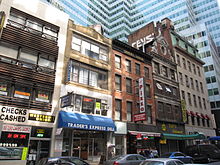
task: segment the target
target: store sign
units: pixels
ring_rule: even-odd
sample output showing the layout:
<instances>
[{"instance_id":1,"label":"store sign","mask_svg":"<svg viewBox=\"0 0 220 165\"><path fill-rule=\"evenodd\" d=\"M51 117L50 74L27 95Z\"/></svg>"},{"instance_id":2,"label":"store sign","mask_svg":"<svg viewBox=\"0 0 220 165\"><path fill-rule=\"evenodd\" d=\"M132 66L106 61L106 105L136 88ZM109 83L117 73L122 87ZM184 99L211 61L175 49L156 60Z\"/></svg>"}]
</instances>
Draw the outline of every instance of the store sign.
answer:
<instances>
[{"instance_id":1,"label":"store sign","mask_svg":"<svg viewBox=\"0 0 220 165\"><path fill-rule=\"evenodd\" d=\"M0 141L0 147L27 147L28 145L29 137L29 133L12 132L11 132L2 132L1 138Z\"/></svg>"},{"instance_id":2,"label":"store sign","mask_svg":"<svg viewBox=\"0 0 220 165\"><path fill-rule=\"evenodd\" d=\"M5 106L0 105L0 119L1 121L12 122L25 123L27 121L28 115L28 110L26 109L13 107Z\"/></svg>"},{"instance_id":3,"label":"store sign","mask_svg":"<svg viewBox=\"0 0 220 165\"><path fill-rule=\"evenodd\" d=\"M136 114L134 115L134 119L135 123L137 121L146 121L146 114L144 113L140 114Z\"/></svg>"},{"instance_id":4,"label":"store sign","mask_svg":"<svg viewBox=\"0 0 220 165\"><path fill-rule=\"evenodd\" d=\"M146 111L145 96L145 83L144 78L139 78L138 82L139 80L139 95L140 109L140 113L144 113Z\"/></svg>"},{"instance_id":5,"label":"store sign","mask_svg":"<svg viewBox=\"0 0 220 165\"><path fill-rule=\"evenodd\" d=\"M43 122L53 123L55 119L55 116L46 115L40 114L29 113L29 117L28 120L38 121Z\"/></svg>"},{"instance_id":6,"label":"store sign","mask_svg":"<svg viewBox=\"0 0 220 165\"><path fill-rule=\"evenodd\" d=\"M2 130L2 131L11 132L27 133L30 133L31 131L31 127L25 126L20 126L12 125L4 124Z\"/></svg>"},{"instance_id":7,"label":"store sign","mask_svg":"<svg viewBox=\"0 0 220 165\"><path fill-rule=\"evenodd\" d=\"M186 108L186 104L185 100L181 100L181 104L182 112L183 122L186 122L187 120L187 115L186 110L187 112Z\"/></svg>"},{"instance_id":8,"label":"store sign","mask_svg":"<svg viewBox=\"0 0 220 165\"><path fill-rule=\"evenodd\" d=\"M132 47L136 47L138 49L143 46L152 41L153 41L154 37L154 36L153 32L152 34L145 36L144 37L139 39L136 41L132 43Z\"/></svg>"},{"instance_id":9,"label":"store sign","mask_svg":"<svg viewBox=\"0 0 220 165\"><path fill-rule=\"evenodd\" d=\"M61 108L68 107L68 106L72 106L72 103L73 93L68 93L68 94L62 97L61 98Z\"/></svg>"}]
</instances>

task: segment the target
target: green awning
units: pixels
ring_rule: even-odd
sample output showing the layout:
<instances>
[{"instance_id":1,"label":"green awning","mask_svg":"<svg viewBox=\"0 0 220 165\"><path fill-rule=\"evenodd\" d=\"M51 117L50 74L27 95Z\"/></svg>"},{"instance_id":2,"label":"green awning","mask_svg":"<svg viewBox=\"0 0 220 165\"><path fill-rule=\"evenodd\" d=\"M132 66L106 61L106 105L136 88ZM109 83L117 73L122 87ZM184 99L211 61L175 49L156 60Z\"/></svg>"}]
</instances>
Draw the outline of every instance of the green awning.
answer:
<instances>
[{"instance_id":1,"label":"green awning","mask_svg":"<svg viewBox=\"0 0 220 165\"><path fill-rule=\"evenodd\" d=\"M205 138L204 134L199 133L197 134L186 135L178 134L171 134L163 133L162 136L162 138L167 139L183 140L198 139L205 139Z\"/></svg>"}]
</instances>

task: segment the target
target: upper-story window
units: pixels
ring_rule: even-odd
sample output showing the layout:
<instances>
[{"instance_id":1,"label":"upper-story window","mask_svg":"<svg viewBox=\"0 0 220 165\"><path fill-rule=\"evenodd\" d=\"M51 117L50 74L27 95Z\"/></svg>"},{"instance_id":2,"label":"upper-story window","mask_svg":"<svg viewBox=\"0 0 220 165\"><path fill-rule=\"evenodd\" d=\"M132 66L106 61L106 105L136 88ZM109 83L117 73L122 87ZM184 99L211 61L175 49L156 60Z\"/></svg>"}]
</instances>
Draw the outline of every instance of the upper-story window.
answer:
<instances>
[{"instance_id":1,"label":"upper-story window","mask_svg":"<svg viewBox=\"0 0 220 165\"><path fill-rule=\"evenodd\" d=\"M121 67L121 57L117 55L115 55L115 67L118 69L122 68Z\"/></svg>"},{"instance_id":2,"label":"upper-story window","mask_svg":"<svg viewBox=\"0 0 220 165\"><path fill-rule=\"evenodd\" d=\"M194 74L198 73L196 72L196 68L195 64L192 64Z\"/></svg>"},{"instance_id":3,"label":"upper-story window","mask_svg":"<svg viewBox=\"0 0 220 165\"><path fill-rule=\"evenodd\" d=\"M185 58L182 58L182 63L185 70L186 68L186 62Z\"/></svg>"},{"instance_id":4,"label":"upper-story window","mask_svg":"<svg viewBox=\"0 0 220 165\"><path fill-rule=\"evenodd\" d=\"M168 70L166 66L162 66L162 75L166 77L168 76Z\"/></svg>"},{"instance_id":5,"label":"upper-story window","mask_svg":"<svg viewBox=\"0 0 220 165\"><path fill-rule=\"evenodd\" d=\"M181 68L180 56L179 55L175 56L177 57L177 63Z\"/></svg>"},{"instance_id":6,"label":"upper-story window","mask_svg":"<svg viewBox=\"0 0 220 165\"><path fill-rule=\"evenodd\" d=\"M72 60L70 60L69 63L69 68L67 80L70 81L76 82L78 83L87 85L99 88L106 89L108 88L108 80L107 71L102 70L89 65L85 64Z\"/></svg>"},{"instance_id":7,"label":"upper-story window","mask_svg":"<svg viewBox=\"0 0 220 165\"><path fill-rule=\"evenodd\" d=\"M140 75L140 71L141 73L140 68L140 64L136 63L135 64L135 71L137 72L134 72L138 75Z\"/></svg>"},{"instance_id":8,"label":"upper-story window","mask_svg":"<svg viewBox=\"0 0 220 165\"><path fill-rule=\"evenodd\" d=\"M128 78L126 78L126 92L128 93L132 93L132 79Z\"/></svg>"},{"instance_id":9,"label":"upper-story window","mask_svg":"<svg viewBox=\"0 0 220 165\"><path fill-rule=\"evenodd\" d=\"M17 64L15 63L19 62L22 66L31 68L29 67L35 68L35 65L38 65L44 68L48 68L54 70L55 68L56 61L56 57L43 53L24 47L20 47L13 45L9 43L4 42L0 42L0 55L2 55L5 57L1 57L0 61L1 60L5 62Z\"/></svg>"},{"instance_id":10,"label":"upper-story window","mask_svg":"<svg viewBox=\"0 0 220 165\"><path fill-rule=\"evenodd\" d=\"M144 72L145 78L149 79L148 78L150 77L149 68L145 67L144 68Z\"/></svg>"},{"instance_id":11,"label":"upper-story window","mask_svg":"<svg viewBox=\"0 0 220 165\"><path fill-rule=\"evenodd\" d=\"M188 68L190 72L192 71L191 68L191 62L189 61L187 61L188 65Z\"/></svg>"},{"instance_id":12,"label":"upper-story window","mask_svg":"<svg viewBox=\"0 0 220 165\"><path fill-rule=\"evenodd\" d=\"M175 77L175 71L171 69L170 70L171 79L173 80L177 79Z\"/></svg>"},{"instance_id":13,"label":"upper-story window","mask_svg":"<svg viewBox=\"0 0 220 165\"><path fill-rule=\"evenodd\" d=\"M127 59L126 59L125 63L126 67L126 71L129 72L131 72L131 61Z\"/></svg>"},{"instance_id":14,"label":"upper-story window","mask_svg":"<svg viewBox=\"0 0 220 165\"><path fill-rule=\"evenodd\" d=\"M79 35L73 34L72 41L72 49L73 49L87 56L96 60L108 61L108 51L107 47L96 42Z\"/></svg>"},{"instance_id":15,"label":"upper-story window","mask_svg":"<svg viewBox=\"0 0 220 165\"><path fill-rule=\"evenodd\" d=\"M154 62L154 72L158 74L160 74L160 67L159 63Z\"/></svg>"},{"instance_id":16,"label":"upper-story window","mask_svg":"<svg viewBox=\"0 0 220 165\"><path fill-rule=\"evenodd\" d=\"M41 22L43 21L39 19L22 12L16 9L12 8L10 12L8 23L9 24L16 27L32 33L43 37L54 41L57 41L58 39L59 28L54 25L50 24L51 23Z\"/></svg>"}]
</instances>

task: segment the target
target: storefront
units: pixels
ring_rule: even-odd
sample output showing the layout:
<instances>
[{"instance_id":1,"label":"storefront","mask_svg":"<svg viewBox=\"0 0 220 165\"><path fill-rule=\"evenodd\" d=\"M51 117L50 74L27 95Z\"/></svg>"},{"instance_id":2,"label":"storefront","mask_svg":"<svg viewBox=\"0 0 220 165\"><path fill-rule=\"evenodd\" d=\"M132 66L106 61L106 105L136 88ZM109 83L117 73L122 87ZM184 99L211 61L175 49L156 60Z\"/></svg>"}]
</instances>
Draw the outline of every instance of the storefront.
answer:
<instances>
[{"instance_id":1,"label":"storefront","mask_svg":"<svg viewBox=\"0 0 220 165\"><path fill-rule=\"evenodd\" d=\"M62 129L62 141L59 141L60 144L56 144L56 146L62 146L62 150L60 150L60 155L65 156L74 156L79 157L85 160L95 162L99 161L102 155L107 155L108 149L107 144L109 144L112 139L113 132L115 131L115 125L112 119L110 118L99 116L83 114L84 113L76 113L72 112L60 111L58 121L58 129Z\"/></svg>"}]
</instances>

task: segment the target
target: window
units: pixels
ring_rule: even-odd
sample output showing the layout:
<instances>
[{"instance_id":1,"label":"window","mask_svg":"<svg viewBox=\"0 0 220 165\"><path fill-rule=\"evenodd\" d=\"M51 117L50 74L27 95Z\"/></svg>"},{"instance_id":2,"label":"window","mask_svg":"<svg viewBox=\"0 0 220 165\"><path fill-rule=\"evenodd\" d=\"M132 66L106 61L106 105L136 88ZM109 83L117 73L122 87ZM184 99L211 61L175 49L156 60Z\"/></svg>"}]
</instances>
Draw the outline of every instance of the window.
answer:
<instances>
[{"instance_id":1,"label":"window","mask_svg":"<svg viewBox=\"0 0 220 165\"><path fill-rule=\"evenodd\" d=\"M115 58L115 67L118 69L122 68L121 67L121 57L116 55Z\"/></svg>"},{"instance_id":2,"label":"window","mask_svg":"<svg viewBox=\"0 0 220 165\"><path fill-rule=\"evenodd\" d=\"M214 76L210 76L212 77L206 77L206 82L207 84L211 83L215 83L216 81L216 77Z\"/></svg>"},{"instance_id":3,"label":"window","mask_svg":"<svg viewBox=\"0 0 220 165\"><path fill-rule=\"evenodd\" d=\"M181 68L180 58L179 54L178 56L177 54L177 63Z\"/></svg>"},{"instance_id":4,"label":"window","mask_svg":"<svg viewBox=\"0 0 220 165\"><path fill-rule=\"evenodd\" d=\"M132 80L130 78L126 78L126 92L128 93L132 93Z\"/></svg>"},{"instance_id":5,"label":"window","mask_svg":"<svg viewBox=\"0 0 220 165\"><path fill-rule=\"evenodd\" d=\"M219 93L218 88L213 88L215 89L208 89L208 94L209 96L218 95Z\"/></svg>"},{"instance_id":6,"label":"window","mask_svg":"<svg viewBox=\"0 0 220 165\"><path fill-rule=\"evenodd\" d=\"M2 80L0 80L0 97L2 95L7 96L8 94L8 86L7 82L6 82Z\"/></svg>"},{"instance_id":7,"label":"window","mask_svg":"<svg viewBox=\"0 0 220 165\"><path fill-rule=\"evenodd\" d=\"M159 63L154 62L154 71L156 74L160 74L160 68Z\"/></svg>"},{"instance_id":8,"label":"window","mask_svg":"<svg viewBox=\"0 0 220 165\"><path fill-rule=\"evenodd\" d=\"M183 76L181 72L179 72L179 81L183 86Z\"/></svg>"},{"instance_id":9,"label":"window","mask_svg":"<svg viewBox=\"0 0 220 165\"><path fill-rule=\"evenodd\" d=\"M184 69L186 69L186 62L185 58L182 58L182 61Z\"/></svg>"},{"instance_id":10,"label":"window","mask_svg":"<svg viewBox=\"0 0 220 165\"><path fill-rule=\"evenodd\" d=\"M194 74L196 74L196 68L195 64L192 64L193 68Z\"/></svg>"},{"instance_id":11,"label":"window","mask_svg":"<svg viewBox=\"0 0 220 165\"><path fill-rule=\"evenodd\" d=\"M135 86L135 93L138 97L139 95L139 81L137 79Z\"/></svg>"},{"instance_id":12,"label":"window","mask_svg":"<svg viewBox=\"0 0 220 165\"><path fill-rule=\"evenodd\" d=\"M199 107L202 108L202 105L201 98L202 97L198 96Z\"/></svg>"},{"instance_id":13,"label":"window","mask_svg":"<svg viewBox=\"0 0 220 165\"><path fill-rule=\"evenodd\" d=\"M174 80L175 80L175 71L171 69L170 68L171 79Z\"/></svg>"},{"instance_id":14,"label":"window","mask_svg":"<svg viewBox=\"0 0 220 165\"><path fill-rule=\"evenodd\" d=\"M140 75L140 64L135 63L135 73L138 75Z\"/></svg>"},{"instance_id":15,"label":"window","mask_svg":"<svg viewBox=\"0 0 220 165\"><path fill-rule=\"evenodd\" d=\"M197 66L198 75L201 76L200 69L200 68L201 67Z\"/></svg>"},{"instance_id":16,"label":"window","mask_svg":"<svg viewBox=\"0 0 220 165\"><path fill-rule=\"evenodd\" d=\"M94 114L94 111L95 99L93 98L83 96L82 105L82 112L85 113L90 114Z\"/></svg>"},{"instance_id":17,"label":"window","mask_svg":"<svg viewBox=\"0 0 220 165\"><path fill-rule=\"evenodd\" d=\"M200 88L202 93L204 93L203 85L201 81L200 83Z\"/></svg>"},{"instance_id":18,"label":"window","mask_svg":"<svg viewBox=\"0 0 220 165\"><path fill-rule=\"evenodd\" d=\"M194 82L193 78L190 78L191 84L191 88L194 89Z\"/></svg>"},{"instance_id":19,"label":"window","mask_svg":"<svg viewBox=\"0 0 220 165\"><path fill-rule=\"evenodd\" d=\"M182 99L185 100L185 91L182 90L181 92L182 96Z\"/></svg>"},{"instance_id":20,"label":"window","mask_svg":"<svg viewBox=\"0 0 220 165\"><path fill-rule=\"evenodd\" d=\"M116 90L121 91L121 76L119 75L115 75L115 86Z\"/></svg>"},{"instance_id":21,"label":"window","mask_svg":"<svg viewBox=\"0 0 220 165\"><path fill-rule=\"evenodd\" d=\"M132 102L127 101L127 106L126 104L127 110L127 121L132 121Z\"/></svg>"},{"instance_id":22,"label":"window","mask_svg":"<svg viewBox=\"0 0 220 165\"><path fill-rule=\"evenodd\" d=\"M197 117L197 123L199 127L200 125L200 119L201 118Z\"/></svg>"},{"instance_id":23,"label":"window","mask_svg":"<svg viewBox=\"0 0 220 165\"><path fill-rule=\"evenodd\" d=\"M115 120L121 120L121 107L122 109L121 104L121 100L116 99L115 102Z\"/></svg>"},{"instance_id":24,"label":"window","mask_svg":"<svg viewBox=\"0 0 220 165\"><path fill-rule=\"evenodd\" d=\"M151 85L146 84L146 97L150 98L151 97L150 86Z\"/></svg>"},{"instance_id":25,"label":"window","mask_svg":"<svg viewBox=\"0 0 220 165\"><path fill-rule=\"evenodd\" d=\"M38 53L31 50L25 49L21 49L20 55L19 56L19 60L27 62L33 64L37 64Z\"/></svg>"},{"instance_id":26,"label":"window","mask_svg":"<svg viewBox=\"0 0 220 165\"><path fill-rule=\"evenodd\" d=\"M188 65L188 68L190 72L192 71L191 68L191 62L189 61L187 61Z\"/></svg>"},{"instance_id":27,"label":"window","mask_svg":"<svg viewBox=\"0 0 220 165\"><path fill-rule=\"evenodd\" d=\"M77 51L87 56L96 60L108 61L108 52L107 47L105 47L101 45L100 44L88 39L78 35L74 34L72 38L72 49Z\"/></svg>"},{"instance_id":28,"label":"window","mask_svg":"<svg viewBox=\"0 0 220 165\"><path fill-rule=\"evenodd\" d=\"M188 97L188 101L189 105L192 105L191 98L191 94L189 93L187 93Z\"/></svg>"},{"instance_id":29,"label":"window","mask_svg":"<svg viewBox=\"0 0 220 165\"><path fill-rule=\"evenodd\" d=\"M150 73L149 72L149 68L145 67L144 68L144 72L145 78L149 79Z\"/></svg>"},{"instance_id":30,"label":"window","mask_svg":"<svg viewBox=\"0 0 220 165\"><path fill-rule=\"evenodd\" d=\"M196 97L197 96L193 95L194 106L197 107L197 102Z\"/></svg>"},{"instance_id":31,"label":"window","mask_svg":"<svg viewBox=\"0 0 220 165\"><path fill-rule=\"evenodd\" d=\"M195 80L196 88L198 92L199 90L198 80Z\"/></svg>"},{"instance_id":32,"label":"window","mask_svg":"<svg viewBox=\"0 0 220 165\"><path fill-rule=\"evenodd\" d=\"M126 65L126 70L127 72L131 72L131 61L126 59L125 63Z\"/></svg>"},{"instance_id":33,"label":"window","mask_svg":"<svg viewBox=\"0 0 220 165\"><path fill-rule=\"evenodd\" d=\"M45 54L41 54L39 58L38 65L52 69L55 69L55 61L56 61L55 57L50 56Z\"/></svg>"},{"instance_id":34,"label":"window","mask_svg":"<svg viewBox=\"0 0 220 165\"><path fill-rule=\"evenodd\" d=\"M15 85L14 97L22 98L26 99L30 99L31 91L31 89L30 88L25 86Z\"/></svg>"},{"instance_id":35,"label":"window","mask_svg":"<svg viewBox=\"0 0 220 165\"><path fill-rule=\"evenodd\" d=\"M191 116L191 119L192 125L195 125L195 117L193 116Z\"/></svg>"},{"instance_id":36,"label":"window","mask_svg":"<svg viewBox=\"0 0 220 165\"><path fill-rule=\"evenodd\" d=\"M46 102L50 102L50 92L45 90L38 89L37 91L36 89L36 101Z\"/></svg>"},{"instance_id":37,"label":"window","mask_svg":"<svg viewBox=\"0 0 220 165\"><path fill-rule=\"evenodd\" d=\"M168 72L167 67L163 66L162 67L162 75L166 77L168 77Z\"/></svg>"},{"instance_id":38,"label":"window","mask_svg":"<svg viewBox=\"0 0 220 165\"><path fill-rule=\"evenodd\" d=\"M203 99L203 106L205 110L206 108L206 101L204 97Z\"/></svg>"},{"instance_id":39,"label":"window","mask_svg":"<svg viewBox=\"0 0 220 165\"><path fill-rule=\"evenodd\" d=\"M186 86L189 87L190 86L188 77L189 76L185 75Z\"/></svg>"},{"instance_id":40,"label":"window","mask_svg":"<svg viewBox=\"0 0 220 165\"><path fill-rule=\"evenodd\" d=\"M151 110L152 112L151 105L147 105L146 114L147 112L147 122L148 124L152 124L153 120L152 122L152 114Z\"/></svg>"},{"instance_id":41,"label":"window","mask_svg":"<svg viewBox=\"0 0 220 165\"><path fill-rule=\"evenodd\" d=\"M11 44L4 42L0 42L0 54L10 58L17 59L18 51L18 46L15 46Z\"/></svg>"},{"instance_id":42,"label":"window","mask_svg":"<svg viewBox=\"0 0 220 165\"><path fill-rule=\"evenodd\" d=\"M67 80L91 86L103 89L107 89L108 88L108 84L107 71L102 70L86 64L74 61L75 60L70 60L69 63L69 67L68 71Z\"/></svg>"}]
</instances>

